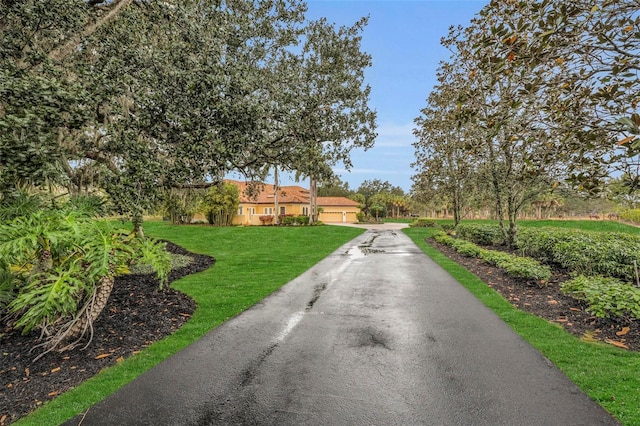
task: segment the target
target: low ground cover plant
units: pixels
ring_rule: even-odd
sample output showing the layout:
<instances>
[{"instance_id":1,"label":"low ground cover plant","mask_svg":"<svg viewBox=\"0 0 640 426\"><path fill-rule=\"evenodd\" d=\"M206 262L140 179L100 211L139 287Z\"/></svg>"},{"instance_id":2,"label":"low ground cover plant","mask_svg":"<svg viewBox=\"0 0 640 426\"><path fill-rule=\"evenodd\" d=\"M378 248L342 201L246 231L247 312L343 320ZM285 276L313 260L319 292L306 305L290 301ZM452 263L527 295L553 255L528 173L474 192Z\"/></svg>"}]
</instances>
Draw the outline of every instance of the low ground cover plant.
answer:
<instances>
[{"instance_id":1,"label":"low ground cover plant","mask_svg":"<svg viewBox=\"0 0 640 426\"><path fill-rule=\"evenodd\" d=\"M588 276L580 275L572 279L561 284L561 290L565 293L577 299L585 301L588 305L588 311L596 317L603 318L619 317L640 319L640 288L614 278L599 276Z\"/></svg>"}]
</instances>

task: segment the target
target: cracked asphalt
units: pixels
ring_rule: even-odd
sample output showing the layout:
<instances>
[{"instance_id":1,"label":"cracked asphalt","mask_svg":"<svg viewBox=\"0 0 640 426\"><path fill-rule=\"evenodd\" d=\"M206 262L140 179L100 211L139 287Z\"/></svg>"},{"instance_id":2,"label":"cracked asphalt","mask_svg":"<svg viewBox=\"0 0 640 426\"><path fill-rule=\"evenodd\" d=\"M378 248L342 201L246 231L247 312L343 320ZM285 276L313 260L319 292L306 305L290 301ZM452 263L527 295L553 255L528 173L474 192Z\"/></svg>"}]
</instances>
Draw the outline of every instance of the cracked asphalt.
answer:
<instances>
[{"instance_id":1,"label":"cracked asphalt","mask_svg":"<svg viewBox=\"0 0 640 426\"><path fill-rule=\"evenodd\" d=\"M393 226L372 228L252 308L224 324L66 424L101 425L614 425L618 423L435 263Z\"/></svg>"}]
</instances>

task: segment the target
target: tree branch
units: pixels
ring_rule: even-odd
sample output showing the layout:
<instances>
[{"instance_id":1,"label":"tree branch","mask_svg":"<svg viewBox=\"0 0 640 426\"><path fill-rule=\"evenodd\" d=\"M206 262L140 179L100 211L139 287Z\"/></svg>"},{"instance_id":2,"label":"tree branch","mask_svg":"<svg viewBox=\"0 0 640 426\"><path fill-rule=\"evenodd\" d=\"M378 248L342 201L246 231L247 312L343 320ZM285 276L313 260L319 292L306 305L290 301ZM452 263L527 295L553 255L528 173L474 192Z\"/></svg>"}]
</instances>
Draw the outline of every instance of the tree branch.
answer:
<instances>
[{"instance_id":1,"label":"tree branch","mask_svg":"<svg viewBox=\"0 0 640 426\"><path fill-rule=\"evenodd\" d=\"M65 43L52 51L48 55L49 58L56 61L61 61L73 51L78 45L81 39L87 37L99 29L103 25L115 18L121 9L129 5L133 0L114 0L109 11L105 15L98 19L95 23L90 25L79 34L73 37ZM96 0L91 0L87 3L91 6L94 6L105 2L104 1Z\"/></svg>"}]
</instances>

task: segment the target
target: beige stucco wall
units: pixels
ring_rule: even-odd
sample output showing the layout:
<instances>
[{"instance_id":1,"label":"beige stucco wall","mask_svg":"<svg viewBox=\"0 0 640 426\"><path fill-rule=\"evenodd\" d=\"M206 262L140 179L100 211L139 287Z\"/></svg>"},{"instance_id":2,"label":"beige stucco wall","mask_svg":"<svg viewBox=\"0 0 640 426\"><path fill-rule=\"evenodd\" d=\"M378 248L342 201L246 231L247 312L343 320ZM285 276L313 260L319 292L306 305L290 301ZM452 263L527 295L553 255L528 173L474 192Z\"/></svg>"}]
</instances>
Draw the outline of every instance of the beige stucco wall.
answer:
<instances>
[{"instance_id":1,"label":"beige stucco wall","mask_svg":"<svg viewBox=\"0 0 640 426\"><path fill-rule=\"evenodd\" d=\"M357 222L357 213L361 210L356 207L347 207L333 206L327 207L319 206L322 210L318 218L321 222L328 223L352 223ZM274 205L259 204L242 204L244 214L235 216L233 220L233 225L263 225L259 217L265 215L265 208L269 208L274 209ZM279 207L285 207L285 214L302 215L304 206L308 208L308 204L279 204ZM250 214L251 209L254 209L255 214Z\"/></svg>"},{"instance_id":2,"label":"beige stucco wall","mask_svg":"<svg viewBox=\"0 0 640 426\"><path fill-rule=\"evenodd\" d=\"M275 208L273 204L269 205L263 204L260 205L256 204L241 204L243 214L234 216L233 223L235 225L263 225L259 218L261 216L267 215L270 213L265 213L265 208L269 208L275 211ZM279 210L284 206L285 214L298 215L302 215L303 208L308 206L305 204L279 204ZM254 209L255 214L250 214L250 209ZM270 214L274 216L274 213Z\"/></svg>"}]
</instances>

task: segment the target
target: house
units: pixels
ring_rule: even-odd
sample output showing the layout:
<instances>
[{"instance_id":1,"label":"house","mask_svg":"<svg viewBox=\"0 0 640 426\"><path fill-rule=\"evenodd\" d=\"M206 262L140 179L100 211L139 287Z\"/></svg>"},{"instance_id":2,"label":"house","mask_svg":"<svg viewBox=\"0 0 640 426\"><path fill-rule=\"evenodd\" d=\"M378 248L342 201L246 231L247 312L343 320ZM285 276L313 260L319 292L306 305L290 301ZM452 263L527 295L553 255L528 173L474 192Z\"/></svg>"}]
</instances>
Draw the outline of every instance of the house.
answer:
<instances>
[{"instance_id":1,"label":"house","mask_svg":"<svg viewBox=\"0 0 640 426\"><path fill-rule=\"evenodd\" d=\"M233 180L224 181L238 186L240 197L240 203L237 214L232 221L234 225L260 225L268 222L268 216L276 216L275 195L274 185L268 184L251 185L250 183ZM350 222L357 222L356 216L360 209L358 203L345 197L317 197L317 203L319 212L318 220L325 223ZM310 191L300 186L280 186L278 194L278 215L309 216L310 211Z\"/></svg>"}]
</instances>

